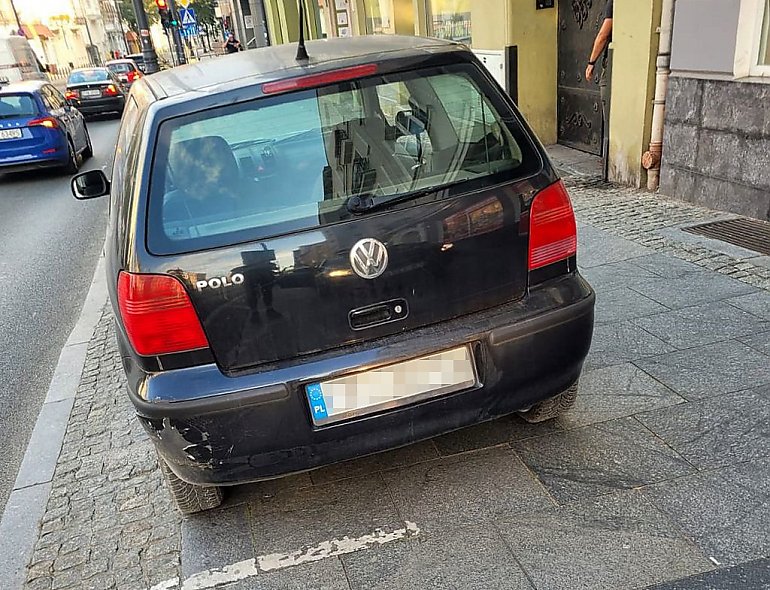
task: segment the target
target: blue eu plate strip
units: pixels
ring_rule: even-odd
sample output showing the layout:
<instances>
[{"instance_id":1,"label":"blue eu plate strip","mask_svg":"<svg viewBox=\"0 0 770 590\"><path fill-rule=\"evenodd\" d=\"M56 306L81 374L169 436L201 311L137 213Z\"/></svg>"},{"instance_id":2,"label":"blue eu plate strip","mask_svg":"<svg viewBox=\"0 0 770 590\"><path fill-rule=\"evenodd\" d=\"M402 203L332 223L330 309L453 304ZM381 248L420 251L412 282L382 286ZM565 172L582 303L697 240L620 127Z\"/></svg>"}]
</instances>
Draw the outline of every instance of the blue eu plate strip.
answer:
<instances>
[{"instance_id":1,"label":"blue eu plate strip","mask_svg":"<svg viewBox=\"0 0 770 590\"><path fill-rule=\"evenodd\" d=\"M306 386L306 394L308 398L313 418L317 421L328 417L328 413L320 383L314 383Z\"/></svg>"}]
</instances>

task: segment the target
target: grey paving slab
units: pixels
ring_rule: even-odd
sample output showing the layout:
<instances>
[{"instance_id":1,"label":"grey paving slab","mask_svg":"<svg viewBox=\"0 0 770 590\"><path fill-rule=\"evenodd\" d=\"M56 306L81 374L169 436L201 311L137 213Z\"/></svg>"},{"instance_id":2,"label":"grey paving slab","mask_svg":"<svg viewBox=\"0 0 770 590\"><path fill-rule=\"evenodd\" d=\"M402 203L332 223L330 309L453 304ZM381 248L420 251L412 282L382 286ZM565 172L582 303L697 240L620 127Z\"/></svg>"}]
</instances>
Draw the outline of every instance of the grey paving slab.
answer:
<instances>
[{"instance_id":1,"label":"grey paving slab","mask_svg":"<svg viewBox=\"0 0 770 590\"><path fill-rule=\"evenodd\" d=\"M695 307L690 307L637 318L633 323L671 345L680 349L695 347L749 335L764 331L770 330L770 321L764 321L749 313L723 302L717 302Z\"/></svg>"},{"instance_id":2,"label":"grey paving slab","mask_svg":"<svg viewBox=\"0 0 770 590\"><path fill-rule=\"evenodd\" d=\"M694 272L678 278L663 278L635 284L632 289L671 309L701 305L756 292L755 287L712 271L704 270L700 272Z\"/></svg>"},{"instance_id":3,"label":"grey paving slab","mask_svg":"<svg viewBox=\"0 0 770 590\"><path fill-rule=\"evenodd\" d=\"M655 380L630 362L585 372L581 376L577 400L574 407L559 417L558 424L566 429L602 422L632 415L637 413L684 403L685 400L666 387Z\"/></svg>"},{"instance_id":4,"label":"grey paving slab","mask_svg":"<svg viewBox=\"0 0 770 590\"><path fill-rule=\"evenodd\" d=\"M691 273L703 272L702 267L673 256L659 253L655 253L648 256L638 257L629 262L630 265L635 266L648 273L657 276L668 278L681 278Z\"/></svg>"},{"instance_id":5,"label":"grey paving slab","mask_svg":"<svg viewBox=\"0 0 770 590\"><path fill-rule=\"evenodd\" d=\"M251 536L247 508L243 505L223 510L216 510L191 516L181 522L181 571L184 578L205 570L221 567L255 557Z\"/></svg>"},{"instance_id":6,"label":"grey paving slab","mask_svg":"<svg viewBox=\"0 0 770 590\"><path fill-rule=\"evenodd\" d=\"M321 484L343 479L365 475L394 468L403 467L438 458L439 454L432 442L428 440L390 451L377 454L315 470L310 473L312 480L315 484Z\"/></svg>"},{"instance_id":7,"label":"grey paving slab","mask_svg":"<svg viewBox=\"0 0 770 590\"><path fill-rule=\"evenodd\" d=\"M738 338L739 341L764 354L770 356L770 331L757 334L751 336Z\"/></svg>"},{"instance_id":8,"label":"grey paving slab","mask_svg":"<svg viewBox=\"0 0 770 590\"><path fill-rule=\"evenodd\" d=\"M493 448L487 450L450 457L402 469L387 472L382 475L403 519L414 522L424 531L430 533L489 522L510 511L518 512L535 511L551 506L553 502L544 489L510 448Z\"/></svg>"},{"instance_id":9,"label":"grey paving slab","mask_svg":"<svg viewBox=\"0 0 770 590\"><path fill-rule=\"evenodd\" d=\"M67 426L68 420L75 400L71 397L62 400L43 404L39 414L28 445L28 451L25 455L16 478L14 489L18 489L36 484L50 482L53 477Z\"/></svg>"},{"instance_id":10,"label":"grey paving slab","mask_svg":"<svg viewBox=\"0 0 770 590\"><path fill-rule=\"evenodd\" d=\"M602 292L624 287L629 287L637 283L659 278L657 275L634 264L632 260L618 262L589 268L581 269L581 273L597 291ZM639 260L647 259L650 256L642 256Z\"/></svg>"},{"instance_id":11,"label":"grey paving slab","mask_svg":"<svg viewBox=\"0 0 770 590\"><path fill-rule=\"evenodd\" d=\"M728 299L726 302L767 321L770 321L770 292L766 291L761 291L748 295Z\"/></svg>"},{"instance_id":12,"label":"grey paving slab","mask_svg":"<svg viewBox=\"0 0 770 590\"><path fill-rule=\"evenodd\" d=\"M636 361L635 364L688 400L700 399L748 389L770 383L770 363L767 356L739 342L727 341Z\"/></svg>"},{"instance_id":13,"label":"grey paving slab","mask_svg":"<svg viewBox=\"0 0 770 590\"><path fill-rule=\"evenodd\" d=\"M352 590L407 590L432 588L446 590L532 590L531 585L501 537L493 527L470 527L457 530L449 534L434 535L423 538L418 537L407 542L389 544L376 549L346 555L342 557Z\"/></svg>"},{"instance_id":14,"label":"grey paving slab","mask_svg":"<svg viewBox=\"0 0 770 590\"><path fill-rule=\"evenodd\" d=\"M53 376L51 380L45 402L48 403L70 398L74 398L80 381L81 374L85 360L88 346L88 341L82 343L65 346L62 350Z\"/></svg>"},{"instance_id":15,"label":"grey paving slab","mask_svg":"<svg viewBox=\"0 0 770 590\"><path fill-rule=\"evenodd\" d=\"M719 396L647 413L636 416L640 421L690 462L700 469L722 467L752 459L770 456L770 385L756 389Z\"/></svg>"},{"instance_id":16,"label":"grey paving slab","mask_svg":"<svg viewBox=\"0 0 770 590\"><path fill-rule=\"evenodd\" d=\"M563 503L646 485L689 474L695 471L693 467L633 418L626 418L587 427L553 434L545 437L516 442L512 444L527 466L535 473L558 502Z\"/></svg>"},{"instance_id":17,"label":"grey paving slab","mask_svg":"<svg viewBox=\"0 0 770 590\"><path fill-rule=\"evenodd\" d=\"M770 555L770 536L767 531L770 520L770 463L766 460L754 461L723 469L701 473L677 480L663 483L645 490L645 494L679 526L683 532L700 546L709 558L713 558L721 565L730 566Z\"/></svg>"},{"instance_id":18,"label":"grey paving slab","mask_svg":"<svg viewBox=\"0 0 770 590\"><path fill-rule=\"evenodd\" d=\"M587 225L578 234L578 260L581 267L589 268L626 260L654 253L650 249L637 243L615 236L603 230L598 229L593 226Z\"/></svg>"},{"instance_id":19,"label":"grey paving slab","mask_svg":"<svg viewBox=\"0 0 770 590\"><path fill-rule=\"evenodd\" d=\"M229 488L224 500L223 507L229 507L250 502L264 501L269 502L277 495L290 491L294 491L311 487L313 483L309 472L300 473L259 482L257 483L234 486Z\"/></svg>"},{"instance_id":20,"label":"grey paving slab","mask_svg":"<svg viewBox=\"0 0 770 590\"><path fill-rule=\"evenodd\" d=\"M221 590L351 590L342 564L338 558L329 558L295 567L264 573L238 582L216 587Z\"/></svg>"},{"instance_id":21,"label":"grey paving slab","mask_svg":"<svg viewBox=\"0 0 770 590\"><path fill-rule=\"evenodd\" d=\"M683 536L669 520L637 492L628 492L580 502L530 515L515 515L496 523L507 542L538 590L616 589L633 588L712 569L714 567L697 547Z\"/></svg>"},{"instance_id":22,"label":"grey paving slab","mask_svg":"<svg viewBox=\"0 0 770 590\"><path fill-rule=\"evenodd\" d=\"M718 570L694 575L683 579L671 581L650 587L646 590L765 590L770 589L770 558L765 558Z\"/></svg>"},{"instance_id":23,"label":"grey paving slab","mask_svg":"<svg viewBox=\"0 0 770 590\"><path fill-rule=\"evenodd\" d=\"M629 288L623 287L607 291L602 290L601 287L595 287L597 294L595 313L595 323L600 324L617 322L657 314L668 311L666 307L644 296Z\"/></svg>"},{"instance_id":24,"label":"grey paving slab","mask_svg":"<svg viewBox=\"0 0 770 590\"><path fill-rule=\"evenodd\" d=\"M263 512L259 505L251 512L250 523L255 551L257 555L294 552L329 541L346 537L355 538L370 534L379 529L392 531L404 527L404 523L392 501L382 480L377 476L364 479L348 480L334 484L310 488L284 505L290 509L280 512ZM248 504L250 511L253 504Z\"/></svg>"},{"instance_id":25,"label":"grey paving slab","mask_svg":"<svg viewBox=\"0 0 770 590\"><path fill-rule=\"evenodd\" d=\"M647 332L630 321L595 325L591 348L585 364L585 370L589 370L632 361L675 351L676 349L655 336Z\"/></svg>"},{"instance_id":26,"label":"grey paving slab","mask_svg":"<svg viewBox=\"0 0 770 590\"><path fill-rule=\"evenodd\" d=\"M15 490L9 496L0 524L0 578L6 588L22 588L27 576L26 567L30 560L39 531L39 523L45 511L46 502L51 489L51 483L46 483Z\"/></svg>"},{"instance_id":27,"label":"grey paving slab","mask_svg":"<svg viewBox=\"0 0 770 590\"><path fill-rule=\"evenodd\" d=\"M511 415L468 427L434 438L433 442L442 456L447 456L504 444L517 437L521 432L522 423ZM544 435L551 430L539 430Z\"/></svg>"}]
</instances>

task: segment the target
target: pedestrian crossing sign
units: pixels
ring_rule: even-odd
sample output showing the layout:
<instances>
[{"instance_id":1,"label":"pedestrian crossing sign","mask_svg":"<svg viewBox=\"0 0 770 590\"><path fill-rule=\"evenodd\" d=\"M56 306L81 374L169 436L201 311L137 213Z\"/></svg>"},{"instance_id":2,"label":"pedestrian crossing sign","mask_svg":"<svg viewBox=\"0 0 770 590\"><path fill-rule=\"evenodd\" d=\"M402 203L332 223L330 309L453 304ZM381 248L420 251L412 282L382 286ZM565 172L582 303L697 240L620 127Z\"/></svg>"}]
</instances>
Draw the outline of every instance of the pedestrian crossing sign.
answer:
<instances>
[{"instance_id":1,"label":"pedestrian crossing sign","mask_svg":"<svg viewBox=\"0 0 770 590\"><path fill-rule=\"evenodd\" d=\"M184 26L193 26L197 24L196 16L194 10L191 8L185 8L180 11L181 23Z\"/></svg>"}]
</instances>

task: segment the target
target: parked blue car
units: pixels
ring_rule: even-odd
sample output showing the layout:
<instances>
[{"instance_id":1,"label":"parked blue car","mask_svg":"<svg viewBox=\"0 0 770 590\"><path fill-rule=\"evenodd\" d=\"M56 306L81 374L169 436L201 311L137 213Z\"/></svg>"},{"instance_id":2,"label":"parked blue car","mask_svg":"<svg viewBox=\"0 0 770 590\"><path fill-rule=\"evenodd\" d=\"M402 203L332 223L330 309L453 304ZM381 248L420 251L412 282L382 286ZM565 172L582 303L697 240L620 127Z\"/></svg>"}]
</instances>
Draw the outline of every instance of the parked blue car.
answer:
<instances>
[{"instance_id":1,"label":"parked blue car","mask_svg":"<svg viewBox=\"0 0 770 590\"><path fill-rule=\"evenodd\" d=\"M15 172L45 168L60 168L65 174L75 174L84 159L93 156L93 150L88 130L83 115L75 108L67 104L65 98L54 86L44 81L24 81L7 84L0 80L0 173Z\"/></svg>"}]
</instances>

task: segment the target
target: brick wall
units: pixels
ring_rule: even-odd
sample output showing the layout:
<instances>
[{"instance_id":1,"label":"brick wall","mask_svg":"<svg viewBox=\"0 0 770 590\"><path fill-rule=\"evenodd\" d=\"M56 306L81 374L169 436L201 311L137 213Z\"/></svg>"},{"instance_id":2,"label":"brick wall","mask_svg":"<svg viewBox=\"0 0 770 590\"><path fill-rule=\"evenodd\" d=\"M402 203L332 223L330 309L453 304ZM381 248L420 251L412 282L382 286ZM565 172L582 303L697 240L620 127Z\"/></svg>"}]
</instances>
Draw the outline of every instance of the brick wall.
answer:
<instances>
[{"instance_id":1,"label":"brick wall","mask_svg":"<svg viewBox=\"0 0 770 590\"><path fill-rule=\"evenodd\" d=\"M698 79L677 76L671 77L667 101L663 158L660 189L663 193L706 206L770 221L770 107L770 84Z\"/></svg>"}]
</instances>

